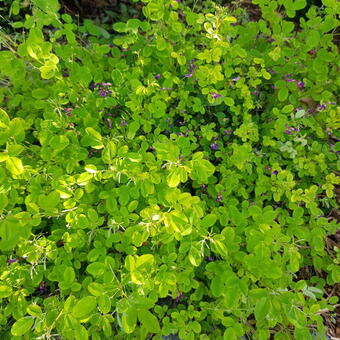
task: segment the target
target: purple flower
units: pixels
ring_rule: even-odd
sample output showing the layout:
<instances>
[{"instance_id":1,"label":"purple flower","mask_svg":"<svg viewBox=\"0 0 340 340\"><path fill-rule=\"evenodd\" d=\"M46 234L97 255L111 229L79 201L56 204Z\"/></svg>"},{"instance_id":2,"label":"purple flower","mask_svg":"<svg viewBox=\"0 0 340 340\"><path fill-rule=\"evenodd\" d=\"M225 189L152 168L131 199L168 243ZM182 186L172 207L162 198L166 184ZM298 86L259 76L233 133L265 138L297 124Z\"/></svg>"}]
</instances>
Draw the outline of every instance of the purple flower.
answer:
<instances>
[{"instance_id":1,"label":"purple flower","mask_svg":"<svg viewBox=\"0 0 340 340\"><path fill-rule=\"evenodd\" d=\"M201 189L206 190L207 190L208 186L206 184L202 184L201 187Z\"/></svg>"},{"instance_id":2,"label":"purple flower","mask_svg":"<svg viewBox=\"0 0 340 340\"><path fill-rule=\"evenodd\" d=\"M297 84L299 88L304 88L305 84L304 82L300 81L299 80Z\"/></svg>"},{"instance_id":3,"label":"purple flower","mask_svg":"<svg viewBox=\"0 0 340 340\"><path fill-rule=\"evenodd\" d=\"M269 38L271 37L267 38L267 42L271 43L275 41L275 39L273 38Z\"/></svg>"},{"instance_id":4,"label":"purple flower","mask_svg":"<svg viewBox=\"0 0 340 340\"><path fill-rule=\"evenodd\" d=\"M276 72L272 70L268 70L269 73L271 74L275 74Z\"/></svg>"},{"instance_id":5,"label":"purple flower","mask_svg":"<svg viewBox=\"0 0 340 340\"><path fill-rule=\"evenodd\" d=\"M328 102L328 104L333 105L335 105L335 102Z\"/></svg>"},{"instance_id":6,"label":"purple flower","mask_svg":"<svg viewBox=\"0 0 340 340\"><path fill-rule=\"evenodd\" d=\"M120 126L124 126L128 125L128 124L126 120L122 120L119 124Z\"/></svg>"},{"instance_id":7,"label":"purple flower","mask_svg":"<svg viewBox=\"0 0 340 340\"><path fill-rule=\"evenodd\" d=\"M69 77L69 74L65 72L65 74L64 72L62 76L66 78L67 77Z\"/></svg>"},{"instance_id":8,"label":"purple flower","mask_svg":"<svg viewBox=\"0 0 340 340\"><path fill-rule=\"evenodd\" d=\"M273 85L271 85L271 88L275 90L276 89L278 89Z\"/></svg>"},{"instance_id":9,"label":"purple flower","mask_svg":"<svg viewBox=\"0 0 340 340\"><path fill-rule=\"evenodd\" d=\"M264 168L269 171L271 170L271 167L267 166Z\"/></svg>"},{"instance_id":10,"label":"purple flower","mask_svg":"<svg viewBox=\"0 0 340 340\"><path fill-rule=\"evenodd\" d=\"M214 92L209 93L211 94L212 98L216 99L221 97L223 96L219 94Z\"/></svg>"},{"instance_id":11,"label":"purple flower","mask_svg":"<svg viewBox=\"0 0 340 340\"><path fill-rule=\"evenodd\" d=\"M210 256L205 259L207 260L205 261L210 262L214 261L214 257Z\"/></svg>"},{"instance_id":12,"label":"purple flower","mask_svg":"<svg viewBox=\"0 0 340 340\"><path fill-rule=\"evenodd\" d=\"M90 85L90 89L94 89L99 85L97 83L93 83Z\"/></svg>"},{"instance_id":13,"label":"purple flower","mask_svg":"<svg viewBox=\"0 0 340 340\"><path fill-rule=\"evenodd\" d=\"M316 54L316 50L314 49L310 50L307 52L307 53L311 55L315 55Z\"/></svg>"},{"instance_id":14,"label":"purple flower","mask_svg":"<svg viewBox=\"0 0 340 340\"><path fill-rule=\"evenodd\" d=\"M112 48L115 46L113 44L109 44L109 47Z\"/></svg>"},{"instance_id":15,"label":"purple flower","mask_svg":"<svg viewBox=\"0 0 340 340\"><path fill-rule=\"evenodd\" d=\"M15 263L19 261L17 258L13 258L15 259L8 259L7 262L9 264Z\"/></svg>"},{"instance_id":16,"label":"purple flower","mask_svg":"<svg viewBox=\"0 0 340 340\"><path fill-rule=\"evenodd\" d=\"M274 175L277 175L278 173L278 171L272 171L273 176Z\"/></svg>"},{"instance_id":17,"label":"purple flower","mask_svg":"<svg viewBox=\"0 0 340 340\"><path fill-rule=\"evenodd\" d=\"M291 134L291 131L288 129L287 130L286 128L285 133L289 135Z\"/></svg>"},{"instance_id":18,"label":"purple flower","mask_svg":"<svg viewBox=\"0 0 340 340\"><path fill-rule=\"evenodd\" d=\"M112 91L106 90L104 89L100 89L99 91L99 95L102 97L107 97L107 95L112 93Z\"/></svg>"},{"instance_id":19,"label":"purple flower","mask_svg":"<svg viewBox=\"0 0 340 340\"><path fill-rule=\"evenodd\" d=\"M175 300L175 303L178 303L183 297L183 293L181 293L183 292L179 293Z\"/></svg>"},{"instance_id":20,"label":"purple flower","mask_svg":"<svg viewBox=\"0 0 340 340\"><path fill-rule=\"evenodd\" d=\"M217 150L219 146L220 145L216 143L212 143L210 146L211 149L213 150Z\"/></svg>"},{"instance_id":21,"label":"purple flower","mask_svg":"<svg viewBox=\"0 0 340 340\"><path fill-rule=\"evenodd\" d=\"M240 80L240 76L236 77L231 79L236 82L239 80Z\"/></svg>"},{"instance_id":22,"label":"purple flower","mask_svg":"<svg viewBox=\"0 0 340 340\"><path fill-rule=\"evenodd\" d=\"M318 105L316 109L318 111L322 111L326 109L326 104L320 104L322 105Z\"/></svg>"},{"instance_id":23,"label":"purple flower","mask_svg":"<svg viewBox=\"0 0 340 340\"><path fill-rule=\"evenodd\" d=\"M158 74L154 76L155 79L159 79L161 76L162 75Z\"/></svg>"},{"instance_id":24,"label":"purple flower","mask_svg":"<svg viewBox=\"0 0 340 340\"><path fill-rule=\"evenodd\" d=\"M284 81L291 82L296 82L296 80L295 79L287 78L283 80L286 80Z\"/></svg>"},{"instance_id":25,"label":"purple flower","mask_svg":"<svg viewBox=\"0 0 340 340\"><path fill-rule=\"evenodd\" d=\"M184 75L186 76L184 77L189 78L193 76L193 73L189 73Z\"/></svg>"},{"instance_id":26,"label":"purple flower","mask_svg":"<svg viewBox=\"0 0 340 340\"><path fill-rule=\"evenodd\" d=\"M153 151L156 149L152 146L151 145L148 149L148 151L152 152Z\"/></svg>"},{"instance_id":27,"label":"purple flower","mask_svg":"<svg viewBox=\"0 0 340 340\"><path fill-rule=\"evenodd\" d=\"M233 132L233 130L224 130L223 133L225 135L231 135Z\"/></svg>"},{"instance_id":28,"label":"purple flower","mask_svg":"<svg viewBox=\"0 0 340 340\"><path fill-rule=\"evenodd\" d=\"M66 116L70 117L71 115L72 108L66 108L64 109Z\"/></svg>"},{"instance_id":29,"label":"purple flower","mask_svg":"<svg viewBox=\"0 0 340 340\"><path fill-rule=\"evenodd\" d=\"M216 202L221 202L223 200L223 196L220 194L218 194L216 200Z\"/></svg>"},{"instance_id":30,"label":"purple flower","mask_svg":"<svg viewBox=\"0 0 340 340\"><path fill-rule=\"evenodd\" d=\"M100 83L100 85L104 87L111 86L112 86L112 84L108 82L106 83Z\"/></svg>"}]
</instances>

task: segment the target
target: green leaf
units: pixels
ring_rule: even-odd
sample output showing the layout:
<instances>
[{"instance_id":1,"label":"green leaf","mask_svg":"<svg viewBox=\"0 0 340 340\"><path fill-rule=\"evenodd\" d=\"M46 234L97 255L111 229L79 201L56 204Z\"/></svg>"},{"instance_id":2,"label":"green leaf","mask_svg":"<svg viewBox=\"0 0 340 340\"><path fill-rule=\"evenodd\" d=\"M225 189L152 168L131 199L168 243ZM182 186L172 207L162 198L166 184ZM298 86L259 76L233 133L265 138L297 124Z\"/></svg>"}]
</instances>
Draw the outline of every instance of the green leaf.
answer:
<instances>
[{"instance_id":1,"label":"green leaf","mask_svg":"<svg viewBox=\"0 0 340 340\"><path fill-rule=\"evenodd\" d=\"M124 330L127 334L131 334L134 330L136 326L137 320L137 313L136 309L129 309L123 314L121 320L122 326Z\"/></svg>"},{"instance_id":2,"label":"green leaf","mask_svg":"<svg viewBox=\"0 0 340 340\"><path fill-rule=\"evenodd\" d=\"M158 320L150 311L146 310L139 310L138 313L138 318L139 320L146 329L151 333L159 333L160 331L160 326Z\"/></svg>"},{"instance_id":3,"label":"green leaf","mask_svg":"<svg viewBox=\"0 0 340 340\"><path fill-rule=\"evenodd\" d=\"M0 128L5 128L9 125L10 121L8 114L4 110L0 108Z\"/></svg>"},{"instance_id":4,"label":"green leaf","mask_svg":"<svg viewBox=\"0 0 340 340\"><path fill-rule=\"evenodd\" d=\"M71 284L75 279L75 273L73 267L67 267L64 272L63 276L64 280L63 281L68 284Z\"/></svg>"},{"instance_id":5,"label":"green leaf","mask_svg":"<svg viewBox=\"0 0 340 340\"><path fill-rule=\"evenodd\" d=\"M194 266L199 266L202 261L202 256L201 252L200 245L196 244L197 245L192 245L189 252L189 255L188 255L190 263Z\"/></svg>"},{"instance_id":6,"label":"green leaf","mask_svg":"<svg viewBox=\"0 0 340 340\"><path fill-rule=\"evenodd\" d=\"M111 302L110 297L105 294L103 294L99 296L98 301L98 307L101 313L106 314L110 312L111 308Z\"/></svg>"},{"instance_id":7,"label":"green leaf","mask_svg":"<svg viewBox=\"0 0 340 340\"><path fill-rule=\"evenodd\" d=\"M281 101L285 101L288 97L288 89L286 87L282 87L282 89L281 87L278 93L278 99Z\"/></svg>"},{"instance_id":8,"label":"green leaf","mask_svg":"<svg viewBox=\"0 0 340 340\"><path fill-rule=\"evenodd\" d=\"M313 30L309 32L306 38L306 45L307 45L309 49L311 49L315 47L319 44L320 39L320 35L318 31L317 30Z\"/></svg>"},{"instance_id":9,"label":"green leaf","mask_svg":"<svg viewBox=\"0 0 340 340\"><path fill-rule=\"evenodd\" d=\"M26 217L22 219L17 218L13 217L9 217L0 221L0 250L11 250L15 247L17 243L21 241L21 238L27 239L29 237L31 230L31 226L29 225L30 219Z\"/></svg>"},{"instance_id":10,"label":"green leaf","mask_svg":"<svg viewBox=\"0 0 340 340\"><path fill-rule=\"evenodd\" d=\"M94 148L95 149L100 149L104 147L103 143L102 142L102 138L101 134L91 127L87 127L85 130L87 134L82 137L82 144L86 146L90 146Z\"/></svg>"},{"instance_id":11,"label":"green leaf","mask_svg":"<svg viewBox=\"0 0 340 340\"><path fill-rule=\"evenodd\" d=\"M133 256L132 255L128 255L125 259L125 268L129 271L134 271L135 267L135 261Z\"/></svg>"},{"instance_id":12,"label":"green leaf","mask_svg":"<svg viewBox=\"0 0 340 340\"><path fill-rule=\"evenodd\" d=\"M19 158L15 157L10 157L6 159L6 167L12 174L13 175L17 176L22 174L24 172L24 168L22 162Z\"/></svg>"},{"instance_id":13,"label":"green leaf","mask_svg":"<svg viewBox=\"0 0 340 340\"><path fill-rule=\"evenodd\" d=\"M33 90L32 91L32 97L36 99L43 99L48 97L49 93L47 89L42 88L38 88Z\"/></svg>"},{"instance_id":14,"label":"green leaf","mask_svg":"<svg viewBox=\"0 0 340 340\"><path fill-rule=\"evenodd\" d=\"M90 274L95 277L99 277L103 275L104 275L105 271L106 271L106 267L104 263L100 262L96 262L89 264L86 269L86 271Z\"/></svg>"},{"instance_id":15,"label":"green leaf","mask_svg":"<svg viewBox=\"0 0 340 340\"><path fill-rule=\"evenodd\" d=\"M99 132L98 132L94 129L91 127L89 127L85 129L86 133L90 134L93 138L99 141L102 141L102 137Z\"/></svg>"},{"instance_id":16,"label":"green leaf","mask_svg":"<svg viewBox=\"0 0 340 340\"><path fill-rule=\"evenodd\" d=\"M0 285L0 299L2 298L6 298L10 296L11 295L13 290L12 289L10 286L4 285Z\"/></svg>"},{"instance_id":17,"label":"green leaf","mask_svg":"<svg viewBox=\"0 0 340 340\"><path fill-rule=\"evenodd\" d=\"M214 252L220 255L225 258L226 257L228 256L228 251L226 246L222 241L218 240L213 240L212 243L213 248Z\"/></svg>"},{"instance_id":18,"label":"green leaf","mask_svg":"<svg viewBox=\"0 0 340 340\"><path fill-rule=\"evenodd\" d=\"M207 182L209 177L213 175L215 171L215 169L214 165L209 162L210 161L204 159L200 159L200 160L191 161L190 163L190 167L192 170L190 174L190 176L193 180L197 180L202 183L206 183Z\"/></svg>"},{"instance_id":19,"label":"green leaf","mask_svg":"<svg viewBox=\"0 0 340 340\"><path fill-rule=\"evenodd\" d=\"M122 22L117 22L113 24L112 27L114 30L120 33L126 32L126 24Z\"/></svg>"},{"instance_id":20,"label":"green leaf","mask_svg":"<svg viewBox=\"0 0 340 340\"><path fill-rule=\"evenodd\" d=\"M111 141L109 141L105 147L102 153L102 160L107 164L111 164L117 152L117 148L115 143Z\"/></svg>"},{"instance_id":21,"label":"green leaf","mask_svg":"<svg viewBox=\"0 0 340 340\"><path fill-rule=\"evenodd\" d=\"M122 80L123 80L123 76L120 70L116 69L114 69L111 73L111 77L114 84L118 85L121 84Z\"/></svg>"},{"instance_id":22,"label":"green leaf","mask_svg":"<svg viewBox=\"0 0 340 340\"><path fill-rule=\"evenodd\" d=\"M224 280L222 276L223 275L216 275L211 281L210 289L211 289L212 294L216 297L218 297L222 295L224 288Z\"/></svg>"},{"instance_id":23,"label":"green leaf","mask_svg":"<svg viewBox=\"0 0 340 340\"><path fill-rule=\"evenodd\" d=\"M177 168L173 168L170 172L167 177L167 182L170 187L177 187L180 182L181 174L180 170Z\"/></svg>"},{"instance_id":24,"label":"green leaf","mask_svg":"<svg viewBox=\"0 0 340 340\"><path fill-rule=\"evenodd\" d=\"M160 118L165 115L166 109L166 104L159 100L156 100L156 101L149 104L148 107L150 112L153 116L155 118Z\"/></svg>"},{"instance_id":25,"label":"green leaf","mask_svg":"<svg viewBox=\"0 0 340 340\"><path fill-rule=\"evenodd\" d=\"M263 297L256 303L255 310L255 317L257 321L261 321L264 320L269 311L270 305L268 298L264 297Z\"/></svg>"},{"instance_id":26,"label":"green leaf","mask_svg":"<svg viewBox=\"0 0 340 340\"><path fill-rule=\"evenodd\" d=\"M8 153L6 152L0 152L0 163L3 162L5 162L9 157Z\"/></svg>"},{"instance_id":27,"label":"green leaf","mask_svg":"<svg viewBox=\"0 0 340 340\"><path fill-rule=\"evenodd\" d=\"M175 161L176 161L179 156L180 151L177 145L173 144L172 142L168 141L169 142L159 143L154 143L154 147L155 147L158 159L162 160Z\"/></svg>"},{"instance_id":28,"label":"green leaf","mask_svg":"<svg viewBox=\"0 0 340 340\"><path fill-rule=\"evenodd\" d=\"M135 267L139 269L139 270L144 268L146 267L150 267L154 262L154 256L151 254L145 254L140 256L139 256L136 262L135 263Z\"/></svg>"},{"instance_id":29,"label":"green leaf","mask_svg":"<svg viewBox=\"0 0 340 340\"><path fill-rule=\"evenodd\" d=\"M240 338L237 335L236 331L234 330L235 329L230 327L226 329L223 335L223 340L236 340Z\"/></svg>"},{"instance_id":30,"label":"green leaf","mask_svg":"<svg viewBox=\"0 0 340 340\"><path fill-rule=\"evenodd\" d=\"M29 331L32 327L34 323L34 318L30 317L23 317L18 320L12 325L11 330L12 335L17 336L21 336L29 332Z\"/></svg>"},{"instance_id":31,"label":"green leaf","mask_svg":"<svg viewBox=\"0 0 340 340\"><path fill-rule=\"evenodd\" d=\"M103 285L95 282L91 282L88 286L87 288L90 293L95 296L102 296L105 291Z\"/></svg>"},{"instance_id":32,"label":"green leaf","mask_svg":"<svg viewBox=\"0 0 340 340\"><path fill-rule=\"evenodd\" d=\"M56 68L54 65L43 65L45 66L41 66L39 69L41 73L41 77L44 79L49 79L53 78L55 74Z\"/></svg>"},{"instance_id":33,"label":"green leaf","mask_svg":"<svg viewBox=\"0 0 340 340\"><path fill-rule=\"evenodd\" d=\"M27 313L32 316L38 317L42 315L42 310L40 306L36 304L30 304L27 308Z\"/></svg>"},{"instance_id":34,"label":"green leaf","mask_svg":"<svg viewBox=\"0 0 340 340\"><path fill-rule=\"evenodd\" d=\"M138 122L134 121L130 123L128 127L128 131L127 136L128 139L133 139L140 126L140 124Z\"/></svg>"},{"instance_id":35,"label":"green leaf","mask_svg":"<svg viewBox=\"0 0 340 340\"><path fill-rule=\"evenodd\" d=\"M293 4L295 10L297 11L302 9L306 7L307 3L306 0L295 0Z\"/></svg>"},{"instance_id":36,"label":"green leaf","mask_svg":"<svg viewBox=\"0 0 340 340\"><path fill-rule=\"evenodd\" d=\"M213 226L217 220L217 216L214 214L207 214L209 215L205 216L201 222L201 226L205 227L206 228Z\"/></svg>"},{"instance_id":37,"label":"green leaf","mask_svg":"<svg viewBox=\"0 0 340 340\"><path fill-rule=\"evenodd\" d=\"M59 11L60 7L58 0L47 0L49 1L43 0L32 0L33 4L46 13L57 12Z\"/></svg>"},{"instance_id":38,"label":"green leaf","mask_svg":"<svg viewBox=\"0 0 340 340\"><path fill-rule=\"evenodd\" d=\"M79 319L83 319L87 317L93 312L97 305L96 298L92 296L86 296L78 301L74 307L73 306L72 314L75 318Z\"/></svg>"}]
</instances>

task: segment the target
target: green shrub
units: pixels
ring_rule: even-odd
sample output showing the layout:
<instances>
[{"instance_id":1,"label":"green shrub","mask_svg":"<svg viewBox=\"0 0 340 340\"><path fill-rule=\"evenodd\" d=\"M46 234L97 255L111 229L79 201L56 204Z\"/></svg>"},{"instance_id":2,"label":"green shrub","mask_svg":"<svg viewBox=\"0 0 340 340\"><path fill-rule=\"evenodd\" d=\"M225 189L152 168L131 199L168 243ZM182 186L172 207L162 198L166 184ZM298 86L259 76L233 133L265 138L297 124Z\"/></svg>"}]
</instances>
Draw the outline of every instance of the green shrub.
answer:
<instances>
[{"instance_id":1,"label":"green shrub","mask_svg":"<svg viewBox=\"0 0 340 340\"><path fill-rule=\"evenodd\" d=\"M180 0L144 0L143 13L145 20L131 19L113 24L113 29L99 26L88 20L78 26L69 15L59 15L58 0L31 0L32 13L12 26L24 32L18 41L2 31L0 59L0 252L0 339L161 339L163 334L178 333L181 339L237 339L246 333L259 340L269 339L272 333L276 340L311 339L310 329L326 334L320 310L333 311L337 298L323 294L326 288L340 282L339 252L329 238L339 227L335 220L327 217L336 204L333 187L339 184L338 138L339 112L337 104L339 58L332 33L338 24L339 3L334 0L323 0L324 10L310 7L297 32L290 19L307 4L304 0L253 0L262 9L262 19L257 22L241 21L242 10L234 13L209 1L193 9Z\"/></svg>"}]
</instances>

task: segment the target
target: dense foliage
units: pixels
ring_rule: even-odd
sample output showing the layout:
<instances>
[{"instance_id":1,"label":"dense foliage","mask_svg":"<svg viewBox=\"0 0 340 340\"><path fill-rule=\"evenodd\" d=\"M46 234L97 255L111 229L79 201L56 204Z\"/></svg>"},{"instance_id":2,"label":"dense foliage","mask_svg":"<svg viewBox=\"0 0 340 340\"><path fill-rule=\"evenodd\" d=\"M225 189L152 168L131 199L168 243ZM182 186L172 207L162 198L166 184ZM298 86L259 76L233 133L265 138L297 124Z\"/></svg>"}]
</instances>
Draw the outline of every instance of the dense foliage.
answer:
<instances>
[{"instance_id":1,"label":"dense foliage","mask_svg":"<svg viewBox=\"0 0 340 340\"><path fill-rule=\"evenodd\" d=\"M143 20L135 19L115 23L113 27L101 26L89 20L77 24L68 14L60 14L57 0L14 0L9 20L24 11L20 21L12 22L13 34L1 32L0 75L0 339L161 339L162 335L177 334L182 339L238 339L246 333L259 340L312 339L310 331L315 330L321 337L326 333L321 311L327 311L331 316L338 297L325 294L327 289L340 281L340 254L337 247L327 241L340 225L328 215L337 204L333 189L339 182L338 138L339 112L336 95L339 85L339 57L332 33L339 23L340 3L335 0L323 0L323 7L312 6L298 22L294 21L295 13L305 8L306 0L253 0L262 10L262 20L251 22L241 7L221 7L210 0L187 7L184 0L143 0Z\"/></svg>"}]
</instances>

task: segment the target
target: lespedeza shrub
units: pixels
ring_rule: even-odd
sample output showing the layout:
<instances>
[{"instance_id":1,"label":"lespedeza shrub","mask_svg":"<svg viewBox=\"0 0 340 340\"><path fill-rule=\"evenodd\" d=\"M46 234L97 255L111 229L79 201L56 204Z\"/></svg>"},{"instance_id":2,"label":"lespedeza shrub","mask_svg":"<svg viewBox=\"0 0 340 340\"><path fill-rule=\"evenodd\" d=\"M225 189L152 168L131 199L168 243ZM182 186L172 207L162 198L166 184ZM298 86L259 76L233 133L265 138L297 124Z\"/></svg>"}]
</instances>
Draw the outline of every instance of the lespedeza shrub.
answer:
<instances>
[{"instance_id":1,"label":"lespedeza shrub","mask_svg":"<svg viewBox=\"0 0 340 340\"><path fill-rule=\"evenodd\" d=\"M246 334L257 340L312 339L311 331L317 331L320 340L326 333L322 312L335 319L334 308L338 301L328 288L340 282L339 249L332 236L340 226L329 215L338 208L334 188L339 184L339 111L337 95L339 88L339 54L332 35L338 25L339 3L334 0L323 0L321 9L312 5L297 25L293 17L307 6L306 0L252 0L261 9L262 17L258 22L246 21L244 9L218 6L211 0L188 6L184 0L143 0L141 17L114 23L112 27L86 19L80 23L67 14L60 14L58 0L14 0L9 19L25 10L22 20L13 22L13 34L1 31L0 80L0 339L162 339L163 335L177 334L180 339L239 339Z\"/></svg>"}]
</instances>

